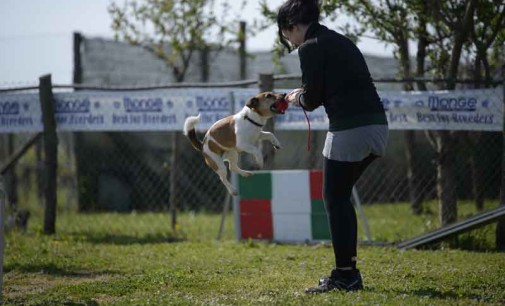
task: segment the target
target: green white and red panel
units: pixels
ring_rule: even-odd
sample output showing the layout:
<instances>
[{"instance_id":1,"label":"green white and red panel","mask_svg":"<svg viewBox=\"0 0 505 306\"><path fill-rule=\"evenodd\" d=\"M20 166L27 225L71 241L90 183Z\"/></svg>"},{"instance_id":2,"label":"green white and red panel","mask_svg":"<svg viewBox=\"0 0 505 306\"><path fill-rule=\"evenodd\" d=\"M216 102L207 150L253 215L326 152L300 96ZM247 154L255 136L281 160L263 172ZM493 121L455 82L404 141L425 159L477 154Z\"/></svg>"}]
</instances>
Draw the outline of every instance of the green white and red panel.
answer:
<instances>
[{"instance_id":1,"label":"green white and red panel","mask_svg":"<svg viewBox=\"0 0 505 306\"><path fill-rule=\"evenodd\" d=\"M235 211L238 239L261 239L285 242L304 242L316 240L330 240L327 218L322 198L322 172L307 170L278 170L276 171L255 171L254 175L246 178L238 176L238 182L240 197L235 203Z\"/></svg>"}]
</instances>

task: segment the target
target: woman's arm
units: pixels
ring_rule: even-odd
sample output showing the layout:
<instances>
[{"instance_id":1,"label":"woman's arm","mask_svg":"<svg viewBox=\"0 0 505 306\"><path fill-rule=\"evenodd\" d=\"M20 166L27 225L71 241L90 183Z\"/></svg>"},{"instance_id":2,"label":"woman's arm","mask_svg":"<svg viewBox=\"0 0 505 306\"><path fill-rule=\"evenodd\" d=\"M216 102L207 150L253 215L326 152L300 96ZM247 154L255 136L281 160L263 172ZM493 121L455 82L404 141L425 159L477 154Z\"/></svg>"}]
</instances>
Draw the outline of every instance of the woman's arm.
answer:
<instances>
[{"instance_id":1,"label":"woman's arm","mask_svg":"<svg viewBox=\"0 0 505 306\"><path fill-rule=\"evenodd\" d=\"M302 85L303 91L298 97L299 104L307 111L312 111L324 103L324 55L320 45L316 37L315 39L310 39L300 46L298 51L299 55L302 74Z\"/></svg>"}]
</instances>

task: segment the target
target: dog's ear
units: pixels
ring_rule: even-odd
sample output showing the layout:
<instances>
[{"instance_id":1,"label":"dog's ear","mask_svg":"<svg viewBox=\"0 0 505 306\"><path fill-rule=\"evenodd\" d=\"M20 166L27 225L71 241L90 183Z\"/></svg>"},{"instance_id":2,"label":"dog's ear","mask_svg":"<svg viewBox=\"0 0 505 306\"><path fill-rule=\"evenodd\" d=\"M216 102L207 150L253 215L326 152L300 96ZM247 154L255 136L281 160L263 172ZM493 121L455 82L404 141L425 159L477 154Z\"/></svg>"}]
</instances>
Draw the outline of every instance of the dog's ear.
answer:
<instances>
[{"instance_id":1,"label":"dog's ear","mask_svg":"<svg viewBox=\"0 0 505 306\"><path fill-rule=\"evenodd\" d=\"M253 97L251 98L247 101L246 106L252 109L257 107L259 104L259 99L257 97Z\"/></svg>"}]
</instances>

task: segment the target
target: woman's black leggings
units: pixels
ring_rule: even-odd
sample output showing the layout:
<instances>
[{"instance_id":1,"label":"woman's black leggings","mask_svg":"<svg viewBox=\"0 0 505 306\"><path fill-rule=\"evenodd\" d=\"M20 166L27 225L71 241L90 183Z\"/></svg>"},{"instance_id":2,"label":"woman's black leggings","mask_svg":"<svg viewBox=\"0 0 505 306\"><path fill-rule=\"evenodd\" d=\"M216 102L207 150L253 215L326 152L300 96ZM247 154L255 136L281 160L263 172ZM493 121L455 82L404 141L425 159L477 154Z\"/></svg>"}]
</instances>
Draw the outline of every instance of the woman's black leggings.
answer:
<instances>
[{"instance_id":1,"label":"woman's black leggings","mask_svg":"<svg viewBox=\"0 0 505 306\"><path fill-rule=\"evenodd\" d=\"M332 241L336 262L336 267L344 268L345 267L356 267L357 243L357 220L355 211L351 201L352 188L364 171L377 156L372 154L363 160L358 162L344 162L332 160L325 158L323 168L323 193L324 201L328 217Z\"/></svg>"}]
</instances>

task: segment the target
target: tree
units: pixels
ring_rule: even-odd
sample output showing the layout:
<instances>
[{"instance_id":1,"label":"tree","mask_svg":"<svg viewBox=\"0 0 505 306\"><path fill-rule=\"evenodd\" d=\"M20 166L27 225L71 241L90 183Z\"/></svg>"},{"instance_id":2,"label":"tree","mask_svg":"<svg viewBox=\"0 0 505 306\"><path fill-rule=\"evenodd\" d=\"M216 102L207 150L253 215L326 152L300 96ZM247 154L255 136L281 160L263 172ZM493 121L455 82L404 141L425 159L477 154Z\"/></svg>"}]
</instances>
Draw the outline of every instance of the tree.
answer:
<instances>
[{"instance_id":1,"label":"tree","mask_svg":"<svg viewBox=\"0 0 505 306\"><path fill-rule=\"evenodd\" d=\"M322 10L329 16L350 15L356 20L359 26L357 33L370 32L382 41L395 47L395 56L399 59L402 77L407 78L413 75L410 65L410 53L407 45L410 40L417 41L416 76L422 78L428 69L433 76L447 79L447 82L438 84L439 89L452 90L456 88L456 82L465 45L472 43L474 28L479 11L487 16L479 25L484 26L486 21L495 20L491 23L496 26L501 17L497 17L502 9L501 1L491 1L491 4L476 0L447 0L443 1L431 0L328 0L323 2ZM437 193L439 200L441 225L445 225L455 221L457 216L457 206L455 168L453 156L457 138L454 131L432 131L427 134L437 154ZM408 135L407 144L407 149L412 177L411 181L416 181L413 158L412 139ZM414 211L419 210L418 205L414 201L417 193L415 185L410 183ZM492 35L486 35L485 46L491 46L495 41ZM419 90L425 90L427 86L422 82L416 82ZM412 84L405 84L405 90L412 88ZM425 68L427 58L431 67ZM495 7L495 12L490 8ZM263 14L271 19L268 14Z\"/></svg>"},{"instance_id":2,"label":"tree","mask_svg":"<svg viewBox=\"0 0 505 306\"><path fill-rule=\"evenodd\" d=\"M476 0L463 1L421 1L413 0L405 1L383 0L378 1L360 0L340 2L344 9L352 13L361 24L365 24L377 37L386 42L393 42L396 48L396 56L399 58L402 76L408 79L411 75L408 43L411 38L416 39L421 48L417 56L417 76L424 72L425 54L429 55L434 66L434 74L450 80L445 84L441 84L440 89L454 89L462 51L464 44L468 39L472 23ZM431 131L429 135L433 146L437 153L437 193L439 200L440 223L445 225L456 221L457 213L457 205L455 172L453 159L451 155L454 148L456 139L451 131ZM407 155L409 162L409 172L413 173L416 165L414 157L413 133L406 133ZM413 212L419 212L419 205L416 201L416 184L420 180L411 177L410 184ZM432 34L427 32L427 24L435 30ZM404 90L412 89L412 84L406 84ZM436 44L434 48L427 48L430 43Z\"/></svg>"},{"instance_id":3,"label":"tree","mask_svg":"<svg viewBox=\"0 0 505 306\"><path fill-rule=\"evenodd\" d=\"M493 75L493 71L499 71L499 60L496 55L502 52L500 41L500 37L505 35L505 3L495 0L482 2L476 7L473 29L471 33L471 41L467 44L466 49L468 53L472 54L471 58L472 62L469 63L469 73L475 82L474 88L489 88L493 86L491 82ZM484 155L488 152L482 152L482 148L488 147L490 142L493 140L493 135L482 133L473 133L467 136L467 140L475 150L470 157L470 164L472 169L473 187L473 193L477 210L482 210L484 207L484 197L487 184L484 170L486 170L485 159Z\"/></svg>"},{"instance_id":4,"label":"tree","mask_svg":"<svg viewBox=\"0 0 505 306\"><path fill-rule=\"evenodd\" d=\"M192 59L196 52L206 50L210 47L215 51L221 50L235 41L235 36L228 35L238 33L238 21L223 14L219 17L214 9L216 5L215 0L152 0L148 1L126 0L122 8L113 1L108 9L112 19L112 28L115 33L115 38L124 40L131 44L142 46L164 61L171 70L177 82L183 82ZM222 12L229 10L229 4L225 1L220 1Z\"/></svg>"},{"instance_id":5,"label":"tree","mask_svg":"<svg viewBox=\"0 0 505 306\"><path fill-rule=\"evenodd\" d=\"M446 84L439 84L439 88L451 90L455 89L456 85L455 81L457 77L464 45L469 40L472 27L477 0L453 1L439 1L429 0L429 16L431 20L430 25L434 30L432 35L435 37L436 47L431 49L429 54L434 64L435 71L435 75L439 76L448 80ZM456 145L455 131L432 131L432 143L437 153L437 193L439 200L439 218L442 226L455 222L457 219L457 203L454 152L453 151Z\"/></svg>"},{"instance_id":6,"label":"tree","mask_svg":"<svg viewBox=\"0 0 505 306\"><path fill-rule=\"evenodd\" d=\"M413 75L411 64L411 55L409 47L409 42L414 36L416 32L420 32L425 28L426 18L423 17L426 10L426 5L425 1L380 0L381 1L361 0L356 1L330 1L335 7L339 8L355 17L358 22L361 32L371 32L381 40L394 46L394 55L400 62L399 71L400 78L407 79L411 79ZM405 151L407 162L407 175L411 205L411 208L414 214L420 214L424 211L422 205L423 199L423 195L421 183L421 172L418 154L416 150L415 132L411 130L404 131ZM424 63L425 54L418 52L417 70L420 77L424 77ZM410 91L414 89L413 82L406 82L403 86L404 91ZM418 41L426 45L421 47L420 51L427 46L427 39Z\"/></svg>"},{"instance_id":7,"label":"tree","mask_svg":"<svg viewBox=\"0 0 505 306\"><path fill-rule=\"evenodd\" d=\"M328 19L333 20L337 19L339 15L353 16L358 26L352 27L347 23L340 28L348 36L357 40L364 32L371 32L382 41L394 46L394 54L400 63L399 73L401 78L408 79L412 78L413 74L411 67L409 44L409 40L426 27L426 18L424 18L426 7L425 1L419 0L412 1L392 0L380 0L374 1L370 0L342 1L330 0L325 2L322 8ZM405 150L407 161L407 174L412 211L417 215L423 212L422 201L423 203L421 172L418 155L415 149L415 131L408 130L404 132ZM424 63L425 53L418 53L418 76L424 76ZM264 2L263 7L263 13L268 19L273 20L273 14ZM420 39L419 43L425 46L419 46L419 50L425 50L427 45L427 39ZM406 82L403 89L409 91L414 89L412 82ZM416 23L416 18L421 21ZM425 29L421 35L426 32Z\"/></svg>"},{"instance_id":8,"label":"tree","mask_svg":"<svg viewBox=\"0 0 505 306\"><path fill-rule=\"evenodd\" d=\"M116 38L124 40L131 44L142 46L154 54L163 61L171 71L177 82L183 82L196 52L206 52L210 49L217 52L234 42L236 35L228 35L238 32L238 20L225 14L229 9L229 4L225 1L220 2L222 15L218 16L215 11L216 1L212 0L151 0L147 1L127 0L122 7L112 1L108 10L112 18L112 25ZM174 132L172 140L172 151L170 171L170 205L172 229L176 230L176 208L181 207L180 202L182 200L181 189L179 185L181 169L181 155L180 144L183 140L180 132ZM243 8L246 1L242 1Z\"/></svg>"},{"instance_id":9,"label":"tree","mask_svg":"<svg viewBox=\"0 0 505 306\"><path fill-rule=\"evenodd\" d=\"M406 79L412 78L411 59L409 47L409 41L416 31L420 31L423 23L419 21L417 29L415 20L420 14L423 21L423 12L426 8L425 1L419 0L412 1L392 0L359 0L353 1L329 0L324 2L321 8L328 19L333 21L341 15L352 16L357 21L357 25L353 27L349 24L342 25L340 30L350 37L356 40L365 32L371 32L382 41L394 46L394 54L400 63L400 77ZM423 200L418 157L415 148L415 131L407 130L404 136L407 161L407 173L412 212L419 214L423 212L422 204ZM275 13L269 9L267 3L262 2L262 13L270 21L275 20ZM425 54L421 53L417 71L422 71L420 76L424 76L424 60ZM414 89L412 82L406 82L403 89L409 91ZM421 50L427 46L426 39L419 41L426 44Z\"/></svg>"}]
</instances>

